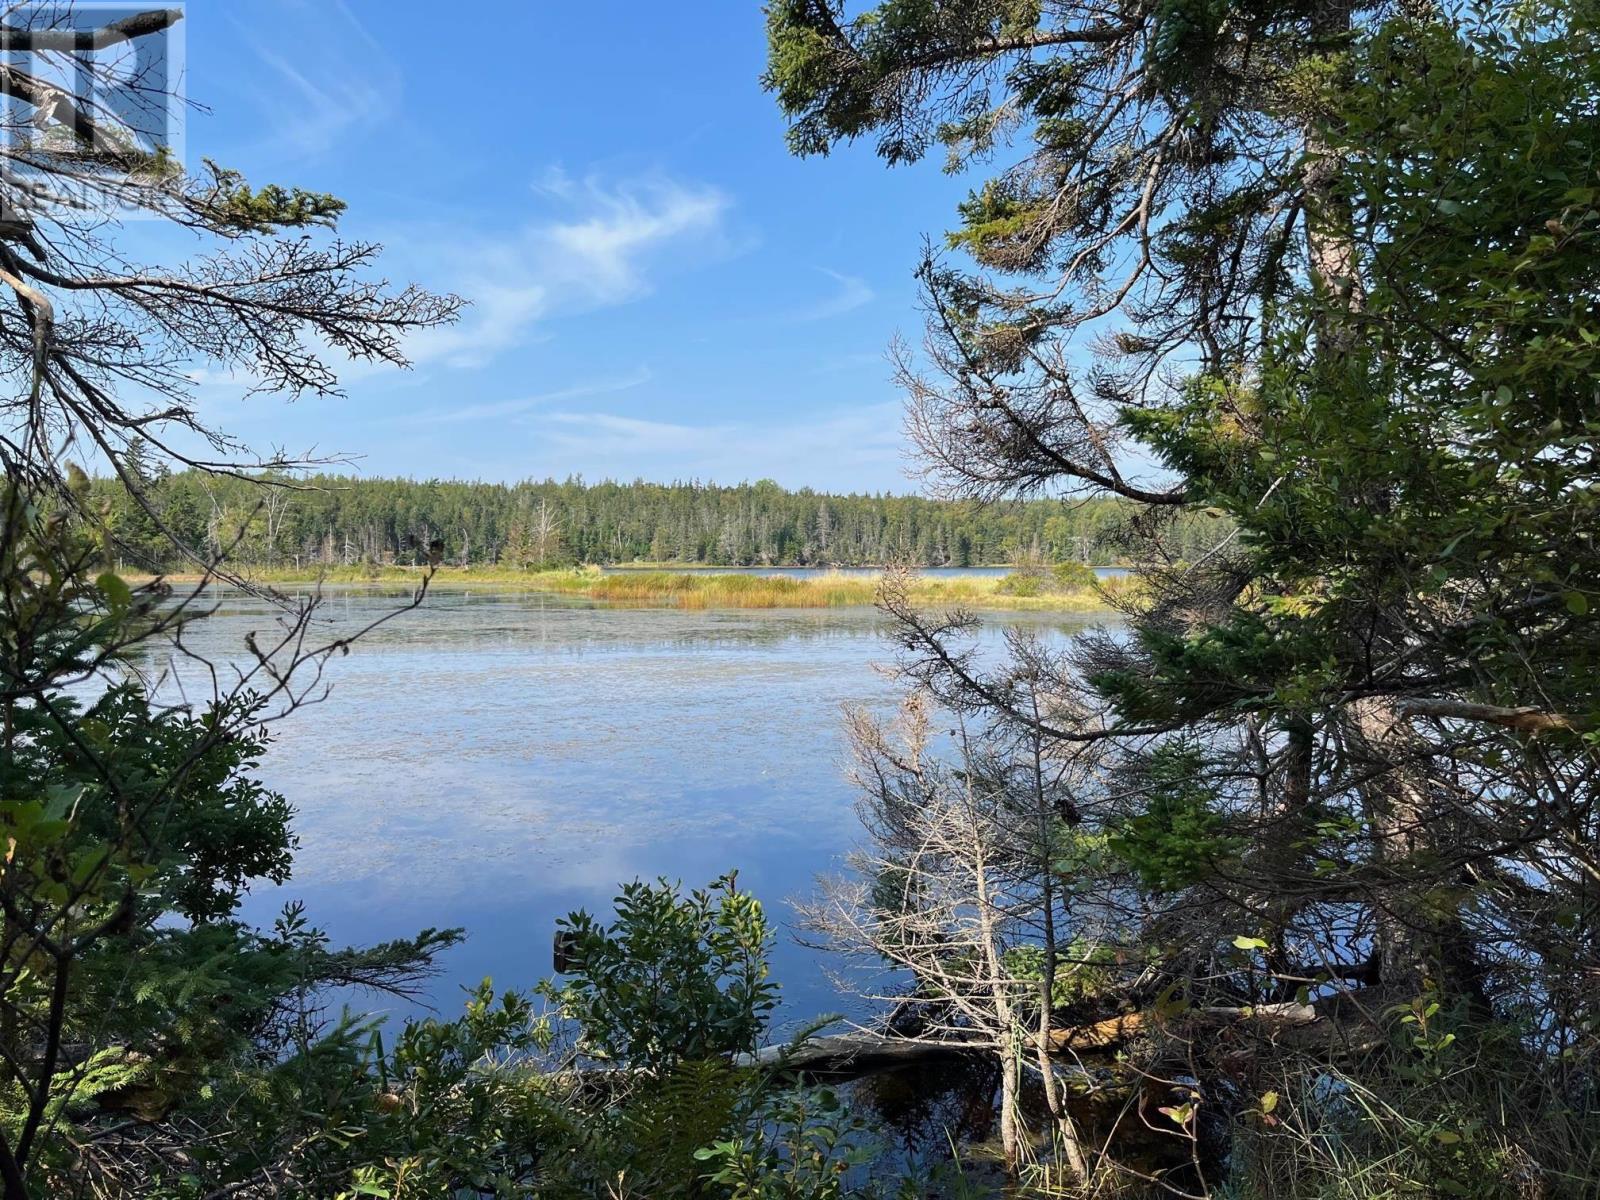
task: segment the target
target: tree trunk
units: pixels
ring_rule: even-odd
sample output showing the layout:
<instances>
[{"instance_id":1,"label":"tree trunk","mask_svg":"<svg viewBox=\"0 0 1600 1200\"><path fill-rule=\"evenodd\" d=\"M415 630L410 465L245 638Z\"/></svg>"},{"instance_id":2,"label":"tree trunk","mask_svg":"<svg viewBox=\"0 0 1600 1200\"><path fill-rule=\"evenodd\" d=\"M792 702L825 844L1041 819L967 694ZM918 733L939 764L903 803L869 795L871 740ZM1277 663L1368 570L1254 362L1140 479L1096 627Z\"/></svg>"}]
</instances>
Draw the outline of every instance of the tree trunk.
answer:
<instances>
[{"instance_id":1,"label":"tree trunk","mask_svg":"<svg viewBox=\"0 0 1600 1200\"><path fill-rule=\"evenodd\" d=\"M1314 740L1313 726L1306 718L1296 715L1287 720L1284 744L1277 758L1282 783L1275 797L1270 789L1270 777L1262 795L1261 838L1247 865L1255 890L1245 901L1262 922L1262 936L1270 943L1269 956L1281 956L1282 933L1304 902L1303 888L1299 884L1297 866L1304 853L1303 847L1311 792Z\"/></svg>"},{"instance_id":2,"label":"tree trunk","mask_svg":"<svg viewBox=\"0 0 1600 1200\"><path fill-rule=\"evenodd\" d=\"M981 835L975 835L974 876L977 918L994 1012L994 1043L1000 1057L1001 1079L1000 1127L1005 1168L1009 1176L1016 1178L1021 1160L1021 1144L1018 1102L1019 1058L1014 1015L998 944L999 931L996 926Z\"/></svg>"},{"instance_id":3,"label":"tree trunk","mask_svg":"<svg viewBox=\"0 0 1600 1200\"><path fill-rule=\"evenodd\" d=\"M1439 833L1422 768L1412 760L1419 742L1407 719L1399 715L1390 700L1376 697L1351 706L1357 735L1379 773L1364 789L1368 824L1372 829L1387 885L1375 903L1376 947L1381 980L1386 990L1399 989L1413 997L1438 987L1448 996L1486 1004L1480 973L1460 916L1429 899L1433 881L1419 874L1419 866L1432 857Z\"/></svg>"},{"instance_id":4,"label":"tree trunk","mask_svg":"<svg viewBox=\"0 0 1600 1200\"><path fill-rule=\"evenodd\" d=\"M1404 881L1409 865L1427 848L1427 785L1409 758L1416 736L1387 700L1375 697L1352 705L1351 715L1358 739L1372 756L1371 767L1379 773L1364 788L1368 822L1380 861L1390 867L1396 881L1375 906L1377 953L1384 986L1422 992L1430 983L1429 964L1444 965L1447 941L1458 945L1444 926L1460 923L1430 912ZM1353 235L1351 211L1338 186L1343 164L1314 120L1305 131L1307 161L1302 173L1309 263L1317 287L1352 315L1363 311L1367 302ZM1352 0L1328 0L1313 16L1312 34L1331 54L1336 39L1351 28ZM1322 330L1321 355L1342 356L1355 346L1356 322L1336 319L1329 315ZM1386 497L1372 494L1361 501L1378 509L1386 505Z\"/></svg>"},{"instance_id":5,"label":"tree trunk","mask_svg":"<svg viewBox=\"0 0 1600 1200\"><path fill-rule=\"evenodd\" d=\"M1001 1061L1001 1088L1000 1127L1003 1156L1007 1174L1014 1179L1019 1173L1022 1156L1022 1137L1019 1101L1020 1061L1015 1047L1008 1046L1003 1049Z\"/></svg>"},{"instance_id":6,"label":"tree trunk","mask_svg":"<svg viewBox=\"0 0 1600 1200\"><path fill-rule=\"evenodd\" d=\"M1036 685L1028 692L1036 726L1031 736L1033 796L1043 870L1040 887L1043 918L1044 958L1040 987L1038 1036L1036 1050L1046 1100L1069 1168L1078 1182L1087 1183L1088 1165L1075 1123L1067 1111L1049 1054L1052 1030L1055 983L1059 967L1055 918L1056 893L1052 847L1056 810L1046 790L1044 779L1044 745L1037 726L1042 716Z\"/></svg>"},{"instance_id":7,"label":"tree trunk","mask_svg":"<svg viewBox=\"0 0 1600 1200\"><path fill-rule=\"evenodd\" d=\"M1366 298L1352 233L1350 208L1337 189L1343 163L1330 146L1319 123L1313 118L1304 131L1306 158L1302 173L1308 257L1315 284L1328 296L1341 297L1351 313L1364 310ZM1354 0L1330 0L1319 7L1312 19L1312 38L1330 52L1333 41L1350 30ZM1325 331L1324 349L1338 352L1352 345L1353 329L1346 323Z\"/></svg>"}]
</instances>

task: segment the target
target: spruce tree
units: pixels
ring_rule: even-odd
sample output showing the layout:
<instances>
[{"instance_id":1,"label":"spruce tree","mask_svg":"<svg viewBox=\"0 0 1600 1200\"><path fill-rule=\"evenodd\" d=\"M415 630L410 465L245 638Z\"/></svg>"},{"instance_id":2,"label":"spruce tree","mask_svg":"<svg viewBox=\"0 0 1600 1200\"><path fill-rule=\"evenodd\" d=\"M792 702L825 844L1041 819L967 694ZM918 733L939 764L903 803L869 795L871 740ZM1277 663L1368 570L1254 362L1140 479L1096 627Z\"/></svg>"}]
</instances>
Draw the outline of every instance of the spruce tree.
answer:
<instances>
[{"instance_id":1,"label":"spruce tree","mask_svg":"<svg viewBox=\"0 0 1600 1200\"><path fill-rule=\"evenodd\" d=\"M1138 1070L1174 1089L1167 1129L1195 1146L1181 1186L1260 1194L1331 1194L1350 1170L1429 1195L1498 1195L1513 1176L1578 1196L1595 1176L1581 1143L1594 1129L1597 825L1596 438L1600 303L1596 274L1599 45L1595 5L913 3L894 0L849 15L840 4L796 0L769 8L771 86L802 154L866 136L894 164L942 145L954 170L1014 154L969 193L956 227L920 267L930 318L925 346L900 353L912 429L938 483L958 496L1114 493L1143 507L1124 532L1150 567L1125 628L1082 639L1054 672L1044 713L1017 707L1004 672L985 672L959 645L965 619L929 621L891 593L911 679L947 706L1005 731L1047 731L1056 754L1093 764L1097 781L1075 804L1061 863L1076 895L1065 933L1114 944L1126 968L1076 1020L1133 1010L1156 1037L1129 1048ZM1228 531L1189 562L1170 551L1173 513L1225 515ZM1382 1098L1353 1113L1338 1096Z\"/></svg>"}]
</instances>

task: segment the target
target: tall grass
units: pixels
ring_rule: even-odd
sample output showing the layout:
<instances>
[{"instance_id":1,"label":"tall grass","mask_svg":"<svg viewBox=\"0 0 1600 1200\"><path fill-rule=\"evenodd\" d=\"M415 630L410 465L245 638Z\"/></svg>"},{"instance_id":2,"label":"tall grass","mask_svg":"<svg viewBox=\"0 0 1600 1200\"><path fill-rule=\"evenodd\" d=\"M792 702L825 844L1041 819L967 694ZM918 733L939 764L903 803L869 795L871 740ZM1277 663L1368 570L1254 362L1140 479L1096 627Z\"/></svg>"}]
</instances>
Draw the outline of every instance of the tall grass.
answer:
<instances>
[{"instance_id":1,"label":"tall grass","mask_svg":"<svg viewBox=\"0 0 1600 1200\"><path fill-rule=\"evenodd\" d=\"M621 605L679 607L689 609L823 608L870 606L876 601L879 576L834 574L800 578L721 573L707 569L691 571L637 570L607 574L593 567L528 572L500 567L439 567L434 586L484 586L571 595ZM1127 579L1109 579L1093 585L1038 594L1015 586L1015 577L919 577L910 584L910 599L918 605L988 609L1091 612L1108 608L1108 598L1126 593L1131 584ZM251 576L264 583L328 583L415 584L422 573L419 568L354 566L312 571L254 571Z\"/></svg>"},{"instance_id":2,"label":"tall grass","mask_svg":"<svg viewBox=\"0 0 1600 1200\"><path fill-rule=\"evenodd\" d=\"M667 604L685 608L816 608L869 606L875 602L880 580L874 576L833 574L806 578L796 578L699 572L635 571L615 574L571 571L534 573L523 578L532 589L562 592L622 604ZM1021 596L1006 592L1001 578L937 578L915 578L909 590L914 603L941 606L1069 611L1092 611L1107 608L1107 592L1091 587L1047 595ZM1104 584L1109 591L1121 591L1127 586L1119 579Z\"/></svg>"}]
</instances>

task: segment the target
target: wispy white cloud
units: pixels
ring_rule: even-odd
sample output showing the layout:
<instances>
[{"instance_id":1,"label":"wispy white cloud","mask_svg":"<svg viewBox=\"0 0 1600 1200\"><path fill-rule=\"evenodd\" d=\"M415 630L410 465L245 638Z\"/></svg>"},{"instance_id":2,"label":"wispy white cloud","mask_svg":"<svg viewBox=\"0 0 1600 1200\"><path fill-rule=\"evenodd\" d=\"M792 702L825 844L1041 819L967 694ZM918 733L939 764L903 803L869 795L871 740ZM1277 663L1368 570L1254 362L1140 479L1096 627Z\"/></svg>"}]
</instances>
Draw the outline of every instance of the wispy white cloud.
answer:
<instances>
[{"instance_id":1,"label":"wispy white cloud","mask_svg":"<svg viewBox=\"0 0 1600 1200\"><path fill-rule=\"evenodd\" d=\"M904 442L898 402L891 401L805 416L795 415L769 421L668 422L602 411L536 411L516 421L536 434L520 473L581 473L588 478L698 478L729 482L770 477L791 486L847 487L903 485Z\"/></svg>"},{"instance_id":2,"label":"wispy white cloud","mask_svg":"<svg viewBox=\"0 0 1600 1200\"><path fill-rule=\"evenodd\" d=\"M860 277L846 274L820 266L818 271L832 279L836 286L833 294L791 314L789 319L798 322L819 321L841 316L871 303L876 297L875 291Z\"/></svg>"},{"instance_id":3,"label":"wispy white cloud","mask_svg":"<svg viewBox=\"0 0 1600 1200\"><path fill-rule=\"evenodd\" d=\"M579 182L560 174L548 176L534 190L566 211L558 215L529 222L501 236L463 240L458 229L448 243L454 271L429 275L472 302L457 326L420 333L407 342L407 353L418 363L436 362L455 367L479 366L497 354L530 338L538 322L625 303L652 291L654 270L668 257L692 247L698 257L715 252L726 244L722 226L729 200L714 187L656 176L612 183L591 176Z\"/></svg>"},{"instance_id":4,"label":"wispy white cloud","mask_svg":"<svg viewBox=\"0 0 1600 1200\"><path fill-rule=\"evenodd\" d=\"M265 68L261 81L250 84L261 118L261 142L243 152L244 159L276 155L301 158L326 154L348 137L372 128L398 108L402 90L401 72L352 11L342 2L311 4L298 0L282 0L271 7L270 27L256 28L248 24L249 6L229 13ZM279 51L285 46L294 47L292 59Z\"/></svg>"},{"instance_id":5,"label":"wispy white cloud","mask_svg":"<svg viewBox=\"0 0 1600 1200\"><path fill-rule=\"evenodd\" d=\"M652 371L642 366L624 376L594 381L523 397L450 408L431 408L399 418L405 424L444 424L513 417L546 405L599 395L612 394L640 387L652 379Z\"/></svg>"},{"instance_id":6,"label":"wispy white cloud","mask_svg":"<svg viewBox=\"0 0 1600 1200\"><path fill-rule=\"evenodd\" d=\"M540 323L622 304L651 293L660 276L685 260L700 261L728 251L733 245L723 226L728 199L716 188L655 175L610 184L592 176L578 181L556 172L534 189L562 211L496 236L451 228L410 225L386 231L397 275L421 280L435 290L456 292L471 302L456 325L412 333L401 348L414 365L435 370L396 374L386 362L346 359L336 349L313 339L317 351L336 366L341 384L349 387L382 377L389 389L435 383L452 369L481 367L506 351L546 338ZM406 425L429 425L514 417L536 407L635 388L650 381L650 371L642 364L630 372L525 396L427 408L397 419ZM256 384L249 373L198 364L188 374L196 399L209 410L236 401ZM248 420L251 416L228 408L228 421Z\"/></svg>"}]
</instances>

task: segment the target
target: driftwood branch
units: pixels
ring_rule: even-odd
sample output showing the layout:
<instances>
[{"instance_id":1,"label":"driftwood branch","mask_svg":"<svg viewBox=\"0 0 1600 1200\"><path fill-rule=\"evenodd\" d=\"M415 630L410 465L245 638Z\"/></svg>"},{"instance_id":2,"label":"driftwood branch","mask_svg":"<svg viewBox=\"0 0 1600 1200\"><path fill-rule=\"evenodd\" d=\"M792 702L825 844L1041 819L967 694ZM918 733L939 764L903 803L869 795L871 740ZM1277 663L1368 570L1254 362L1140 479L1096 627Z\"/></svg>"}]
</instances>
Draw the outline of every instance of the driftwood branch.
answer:
<instances>
[{"instance_id":1,"label":"driftwood branch","mask_svg":"<svg viewBox=\"0 0 1600 1200\"><path fill-rule=\"evenodd\" d=\"M985 1049L956 1040L916 1039L862 1032L809 1038L800 1044L770 1045L755 1052L733 1055L731 1065L742 1070L760 1070L818 1081L842 1082L903 1066L958 1058ZM622 1086L649 1073L648 1069L613 1062L572 1067L556 1073L555 1078L567 1084L605 1089Z\"/></svg>"},{"instance_id":2,"label":"driftwood branch","mask_svg":"<svg viewBox=\"0 0 1600 1200\"><path fill-rule=\"evenodd\" d=\"M1571 714L1546 711L1535 706L1508 707L1472 702L1437 699L1422 699L1405 702L1398 710L1403 717L1431 717L1484 722L1528 733L1538 733L1556 730L1573 731L1587 727L1587 722Z\"/></svg>"},{"instance_id":3,"label":"driftwood branch","mask_svg":"<svg viewBox=\"0 0 1600 1200\"><path fill-rule=\"evenodd\" d=\"M1066 1056L1117 1049L1137 1037L1163 1029L1179 1032L1231 1029L1246 1031L1301 1050L1339 1049L1350 1053L1372 1048L1383 1040L1383 1030L1372 1021L1372 1013L1356 1003L1360 992L1305 1004L1289 1002L1254 1006L1196 1008L1169 1016L1150 1010L1129 1013L1091 1024L1058 1028L1051 1032L1048 1049L1053 1056ZM983 1051L988 1045L923 1038L902 1038L863 1032L813 1038L798 1046L774 1046L734 1059L737 1066L781 1067L812 1077L853 1078L894 1067Z\"/></svg>"},{"instance_id":4,"label":"driftwood branch","mask_svg":"<svg viewBox=\"0 0 1600 1200\"><path fill-rule=\"evenodd\" d=\"M1190 1023L1227 1025L1248 1022L1260 1028L1274 1032L1312 1026L1326 1018L1313 1004L1277 1003L1250 1007L1212 1007L1189 1010L1170 1018L1149 1010L1128 1013L1087 1025L1058 1028L1051 1032L1049 1047L1052 1054L1065 1054L1114 1048L1142 1034L1181 1020Z\"/></svg>"},{"instance_id":5,"label":"driftwood branch","mask_svg":"<svg viewBox=\"0 0 1600 1200\"><path fill-rule=\"evenodd\" d=\"M776 1068L815 1078L851 1079L885 1069L938 1059L952 1058L980 1049L957 1041L899 1038L863 1032L811 1038L797 1046L777 1045L766 1047L755 1054L736 1056L735 1065L745 1067Z\"/></svg>"},{"instance_id":6,"label":"driftwood branch","mask_svg":"<svg viewBox=\"0 0 1600 1200\"><path fill-rule=\"evenodd\" d=\"M95 51L169 28L184 17L182 9L162 9L142 12L97 28L81 29L66 28L28 29L0 26L0 51L23 52L72 52Z\"/></svg>"},{"instance_id":7,"label":"driftwood branch","mask_svg":"<svg viewBox=\"0 0 1600 1200\"><path fill-rule=\"evenodd\" d=\"M1247 1007L1206 1007L1168 1015L1149 1010L1129 1013L1090 1024L1057 1028L1051 1032L1048 1049L1051 1056L1068 1057L1116 1050L1137 1037L1162 1030L1190 1036L1200 1031L1240 1031L1271 1039L1274 1043L1312 1053L1347 1054L1364 1052L1382 1044L1385 1032L1373 1019L1383 1006L1360 1005L1364 993L1356 992L1323 999L1312 1004L1278 1003ZM899 1067L993 1051L991 1043L902 1037L864 1032L810 1038L799 1045L775 1045L733 1057L733 1065L743 1069L775 1070L813 1079L850 1080ZM608 1085L635 1077L639 1070L614 1064L567 1071L563 1076L576 1083Z\"/></svg>"}]
</instances>

